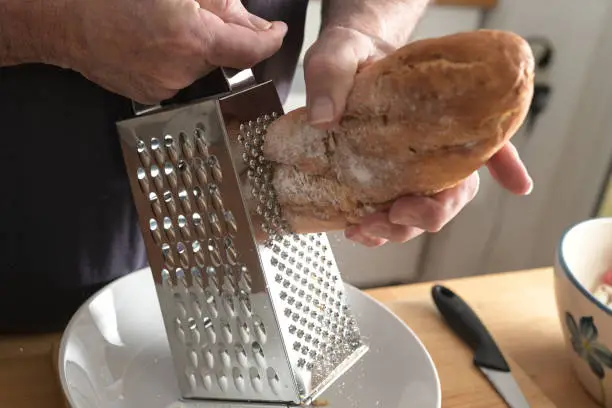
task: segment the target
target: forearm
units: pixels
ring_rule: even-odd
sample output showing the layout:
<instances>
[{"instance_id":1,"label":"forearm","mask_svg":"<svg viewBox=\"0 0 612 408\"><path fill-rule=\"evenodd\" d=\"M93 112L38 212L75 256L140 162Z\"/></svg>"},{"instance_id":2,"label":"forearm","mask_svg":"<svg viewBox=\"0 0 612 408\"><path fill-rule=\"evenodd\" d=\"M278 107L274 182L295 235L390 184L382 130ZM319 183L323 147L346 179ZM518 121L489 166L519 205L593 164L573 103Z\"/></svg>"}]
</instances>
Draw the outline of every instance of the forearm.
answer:
<instances>
[{"instance_id":1,"label":"forearm","mask_svg":"<svg viewBox=\"0 0 612 408\"><path fill-rule=\"evenodd\" d=\"M65 33L67 29L64 12L66 0L0 0L0 66L8 66L26 63L46 63L62 65L64 61L63 51L67 46Z\"/></svg>"},{"instance_id":2,"label":"forearm","mask_svg":"<svg viewBox=\"0 0 612 408\"><path fill-rule=\"evenodd\" d=\"M322 29L333 26L341 26L355 29L380 38L393 46L398 47L406 44L414 28L431 0L322 0Z\"/></svg>"}]
</instances>

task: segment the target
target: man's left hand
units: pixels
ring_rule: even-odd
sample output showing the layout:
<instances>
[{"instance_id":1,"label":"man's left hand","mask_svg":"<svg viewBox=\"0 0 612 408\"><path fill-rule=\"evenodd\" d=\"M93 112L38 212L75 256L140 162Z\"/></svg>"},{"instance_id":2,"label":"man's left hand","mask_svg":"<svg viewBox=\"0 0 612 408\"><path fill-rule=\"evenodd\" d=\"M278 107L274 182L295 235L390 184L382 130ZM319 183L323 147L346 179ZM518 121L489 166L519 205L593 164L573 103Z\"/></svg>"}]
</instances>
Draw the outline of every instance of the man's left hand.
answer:
<instances>
[{"instance_id":1,"label":"man's left hand","mask_svg":"<svg viewBox=\"0 0 612 408\"><path fill-rule=\"evenodd\" d=\"M394 51L394 47L380 39L361 31L343 27L329 27L324 29L318 39L308 51L305 57L305 77L309 118L311 125L325 128L338 122L344 111L347 97L353 86L354 77L360 67L377 60ZM407 196L397 199L388 212L373 214L367 217L358 225L349 227L344 233L347 238L370 247L380 246L389 241L402 243L414 238L425 232L437 232L458 214L477 194L479 187L479 176L476 172L456 186L430 197ZM511 143L507 143L486 165L492 177L503 187L516 195L529 194L533 187L533 183L515 148Z\"/></svg>"}]
</instances>

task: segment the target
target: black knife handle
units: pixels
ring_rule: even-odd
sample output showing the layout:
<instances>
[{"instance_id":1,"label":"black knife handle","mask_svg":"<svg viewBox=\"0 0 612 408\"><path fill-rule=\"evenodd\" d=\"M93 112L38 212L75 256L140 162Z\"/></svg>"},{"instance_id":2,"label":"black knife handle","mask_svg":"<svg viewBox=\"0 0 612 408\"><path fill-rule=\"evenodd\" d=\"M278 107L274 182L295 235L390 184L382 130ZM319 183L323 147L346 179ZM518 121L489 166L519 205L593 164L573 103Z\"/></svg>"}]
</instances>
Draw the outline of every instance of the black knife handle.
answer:
<instances>
[{"instance_id":1,"label":"black knife handle","mask_svg":"<svg viewBox=\"0 0 612 408\"><path fill-rule=\"evenodd\" d=\"M456 334L474 350L474 363L478 366L509 372L509 367L493 338L475 313L461 298L448 288L440 285L434 285L432 289L432 297L435 304L446 322Z\"/></svg>"}]
</instances>

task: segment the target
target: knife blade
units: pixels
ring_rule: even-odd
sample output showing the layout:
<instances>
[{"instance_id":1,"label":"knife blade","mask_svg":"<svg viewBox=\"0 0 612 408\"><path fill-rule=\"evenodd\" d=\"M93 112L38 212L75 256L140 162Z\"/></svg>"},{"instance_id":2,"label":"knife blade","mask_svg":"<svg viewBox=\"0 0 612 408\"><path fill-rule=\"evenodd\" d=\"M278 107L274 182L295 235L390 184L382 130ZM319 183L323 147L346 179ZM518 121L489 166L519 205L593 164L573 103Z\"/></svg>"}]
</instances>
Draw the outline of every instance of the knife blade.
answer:
<instances>
[{"instance_id":1,"label":"knife blade","mask_svg":"<svg viewBox=\"0 0 612 408\"><path fill-rule=\"evenodd\" d=\"M432 298L437 308L447 324L474 352L473 363L481 372L510 408L531 408L512 374L509 366L497 344L480 319L466 302L451 290L441 285L434 285L432 289Z\"/></svg>"}]
</instances>

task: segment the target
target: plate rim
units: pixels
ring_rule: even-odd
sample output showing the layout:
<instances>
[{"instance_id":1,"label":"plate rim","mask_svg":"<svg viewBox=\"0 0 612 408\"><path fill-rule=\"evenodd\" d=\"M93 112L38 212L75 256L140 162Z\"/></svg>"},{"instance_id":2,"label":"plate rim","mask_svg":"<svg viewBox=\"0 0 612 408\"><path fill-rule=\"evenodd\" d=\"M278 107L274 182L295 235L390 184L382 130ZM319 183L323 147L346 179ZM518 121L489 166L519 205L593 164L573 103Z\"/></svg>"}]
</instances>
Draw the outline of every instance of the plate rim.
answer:
<instances>
[{"instance_id":1,"label":"plate rim","mask_svg":"<svg viewBox=\"0 0 612 408\"><path fill-rule=\"evenodd\" d=\"M99 295L126 280L140 274L145 275L150 271L150 267L145 267L126 274L118 278L94 292L79 307L73 314L64 329L60 340L56 363L57 364L59 380L65 398L71 407L75 406L71 393L67 390L68 385L65 379L67 378L63 362L65 358L68 335L73 327L81 317L81 311L88 307ZM364 297L373 302L389 314L409 332L412 336L425 355L434 374L437 404L436 408L442 408L442 396L441 383L438 371L434 361L426 346L412 328L386 305L366 292L347 282L343 284L357 294Z\"/></svg>"}]
</instances>

